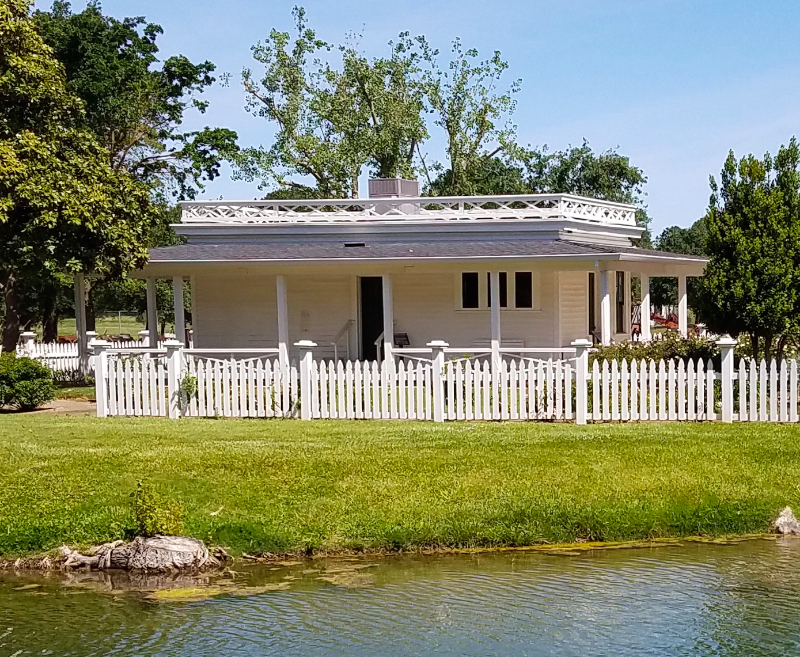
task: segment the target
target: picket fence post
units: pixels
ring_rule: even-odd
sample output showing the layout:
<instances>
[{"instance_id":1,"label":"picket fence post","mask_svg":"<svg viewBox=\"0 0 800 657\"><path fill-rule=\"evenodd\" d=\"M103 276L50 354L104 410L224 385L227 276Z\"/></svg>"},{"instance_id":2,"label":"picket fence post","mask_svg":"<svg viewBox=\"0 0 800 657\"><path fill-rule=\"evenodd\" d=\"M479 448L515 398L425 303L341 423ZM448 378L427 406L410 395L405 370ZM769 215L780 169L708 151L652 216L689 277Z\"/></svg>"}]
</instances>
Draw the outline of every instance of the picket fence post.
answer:
<instances>
[{"instance_id":1,"label":"picket fence post","mask_svg":"<svg viewBox=\"0 0 800 657\"><path fill-rule=\"evenodd\" d=\"M313 395L316 393L312 389L313 349L317 347L317 344L309 340L302 340L293 344L300 352L300 402L301 420L311 420L313 416Z\"/></svg>"},{"instance_id":2,"label":"picket fence post","mask_svg":"<svg viewBox=\"0 0 800 657\"><path fill-rule=\"evenodd\" d=\"M425 345L432 350L432 370L433 404L433 420L436 422L444 422L444 401L445 397L444 384L444 349L450 345L442 340L435 340Z\"/></svg>"},{"instance_id":3,"label":"picket fence post","mask_svg":"<svg viewBox=\"0 0 800 657\"><path fill-rule=\"evenodd\" d=\"M20 334L20 339L22 343L22 347L28 356L33 356L35 348L36 340L36 333L31 331L25 331Z\"/></svg>"},{"instance_id":4,"label":"picket fence post","mask_svg":"<svg viewBox=\"0 0 800 657\"><path fill-rule=\"evenodd\" d=\"M587 389L589 353L592 344L589 340L583 339L579 339L572 342L571 346L575 348L576 352L575 380L576 392L576 403L575 414L576 424L582 425L587 423L588 404L587 403Z\"/></svg>"},{"instance_id":5,"label":"picket fence post","mask_svg":"<svg viewBox=\"0 0 800 657\"><path fill-rule=\"evenodd\" d=\"M724 336L715 342L720 349L721 357L721 398L722 422L727 423L733 423L734 395L733 389L734 363L734 351L737 341L729 336ZM707 409L708 419L713 419L714 408Z\"/></svg>"},{"instance_id":6,"label":"picket fence post","mask_svg":"<svg viewBox=\"0 0 800 657\"><path fill-rule=\"evenodd\" d=\"M180 417L181 410L180 387L182 371L183 357L183 343L174 339L169 339L162 344L166 350L167 368L168 415L169 419L176 419Z\"/></svg>"},{"instance_id":7,"label":"picket fence post","mask_svg":"<svg viewBox=\"0 0 800 657\"><path fill-rule=\"evenodd\" d=\"M111 345L109 341L95 339L88 346L93 350L96 396L96 417L108 417L108 357L107 350Z\"/></svg>"}]
</instances>

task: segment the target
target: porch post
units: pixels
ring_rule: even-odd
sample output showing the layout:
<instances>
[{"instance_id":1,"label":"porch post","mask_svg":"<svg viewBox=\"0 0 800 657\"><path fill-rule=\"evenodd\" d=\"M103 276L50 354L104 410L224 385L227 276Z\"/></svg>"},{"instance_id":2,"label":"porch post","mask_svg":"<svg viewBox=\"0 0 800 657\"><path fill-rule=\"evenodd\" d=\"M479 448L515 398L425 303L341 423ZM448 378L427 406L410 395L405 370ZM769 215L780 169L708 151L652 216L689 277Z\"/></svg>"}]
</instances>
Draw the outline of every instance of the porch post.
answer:
<instances>
[{"instance_id":1,"label":"porch post","mask_svg":"<svg viewBox=\"0 0 800 657\"><path fill-rule=\"evenodd\" d=\"M146 292L148 343L148 348L158 348L158 318L157 307L156 282L156 278L148 278Z\"/></svg>"},{"instance_id":2,"label":"porch post","mask_svg":"<svg viewBox=\"0 0 800 657\"><path fill-rule=\"evenodd\" d=\"M287 291L285 278L282 274L276 277L277 303L278 339L279 359L282 366L287 366L289 361L288 348L288 308Z\"/></svg>"},{"instance_id":3,"label":"porch post","mask_svg":"<svg viewBox=\"0 0 800 657\"><path fill-rule=\"evenodd\" d=\"M492 366L494 371L499 371L501 363L500 349L501 341L500 297L500 280L498 271L492 271L490 274L490 292L491 306L490 310L491 316L491 350Z\"/></svg>"},{"instance_id":4,"label":"porch post","mask_svg":"<svg viewBox=\"0 0 800 657\"><path fill-rule=\"evenodd\" d=\"M687 279L686 275L680 275L678 278L678 325L680 337L687 337L688 333L688 311L687 288Z\"/></svg>"},{"instance_id":5,"label":"porch post","mask_svg":"<svg viewBox=\"0 0 800 657\"><path fill-rule=\"evenodd\" d=\"M382 276L383 315L384 337L384 357L385 361L393 361L392 353L394 344L394 329L393 306L393 293L392 276L387 274Z\"/></svg>"},{"instance_id":6,"label":"porch post","mask_svg":"<svg viewBox=\"0 0 800 657\"><path fill-rule=\"evenodd\" d=\"M173 294L175 333L176 339L186 346L185 314L184 313L184 288L183 279L180 275L173 277Z\"/></svg>"},{"instance_id":7,"label":"porch post","mask_svg":"<svg viewBox=\"0 0 800 657\"><path fill-rule=\"evenodd\" d=\"M601 345L606 346L611 343L611 299L612 271L600 271L600 315Z\"/></svg>"},{"instance_id":8,"label":"porch post","mask_svg":"<svg viewBox=\"0 0 800 657\"><path fill-rule=\"evenodd\" d=\"M651 330L650 319L651 315L650 294L650 277L645 274L640 274L641 300L641 330L640 337L641 341L646 342L651 341Z\"/></svg>"},{"instance_id":9,"label":"porch post","mask_svg":"<svg viewBox=\"0 0 800 657\"><path fill-rule=\"evenodd\" d=\"M78 349L79 365L81 374L85 375L88 371L88 355L86 335L86 285L84 276L81 272L74 275L75 320L76 318L76 340Z\"/></svg>"}]
</instances>

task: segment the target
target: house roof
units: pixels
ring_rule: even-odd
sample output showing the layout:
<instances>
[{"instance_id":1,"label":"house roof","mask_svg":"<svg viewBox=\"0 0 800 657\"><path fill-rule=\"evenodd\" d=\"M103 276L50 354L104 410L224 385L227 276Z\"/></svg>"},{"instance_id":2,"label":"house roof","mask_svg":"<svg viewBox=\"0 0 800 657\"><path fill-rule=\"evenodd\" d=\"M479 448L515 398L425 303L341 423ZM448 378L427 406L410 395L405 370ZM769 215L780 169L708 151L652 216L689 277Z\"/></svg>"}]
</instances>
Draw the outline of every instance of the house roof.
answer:
<instances>
[{"instance_id":1,"label":"house roof","mask_svg":"<svg viewBox=\"0 0 800 657\"><path fill-rule=\"evenodd\" d=\"M150 250L150 263L229 262L234 263L255 262L270 263L295 262L378 261L393 260L454 261L490 258L527 259L560 259L636 260L701 264L707 262L706 258L638 248L571 242L559 239L544 239L505 241L468 241L386 242L352 241L244 243L232 242L217 244L197 243L155 248Z\"/></svg>"}]
</instances>

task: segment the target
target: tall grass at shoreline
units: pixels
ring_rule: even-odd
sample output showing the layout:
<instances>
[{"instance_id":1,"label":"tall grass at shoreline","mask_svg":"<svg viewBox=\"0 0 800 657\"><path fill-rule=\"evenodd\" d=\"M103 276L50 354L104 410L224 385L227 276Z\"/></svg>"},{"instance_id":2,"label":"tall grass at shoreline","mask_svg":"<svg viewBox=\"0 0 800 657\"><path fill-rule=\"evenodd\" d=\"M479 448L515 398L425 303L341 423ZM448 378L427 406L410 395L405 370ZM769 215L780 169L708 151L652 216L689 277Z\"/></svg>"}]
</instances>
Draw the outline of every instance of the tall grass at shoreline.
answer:
<instances>
[{"instance_id":1,"label":"tall grass at shoreline","mask_svg":"<svg viewBox=\"0 0 800 657\"><path fill-rule=\"evenodd\" d=\"M582 540L629 540L696 535L727 535L766 531L783 505L800 505L800 427L771 424L737 425L674 423L578 426L566 424L518 423L495 424L328 421L304 423L298 421L115 419L0 414L0 556L8 557L44 551L65 543L83 545L121 538L132 527L131 494L138 480L149 481L160 494L182 503L185 533L239 552L278 553L373 549L511 546Z\"/></svg>"}]
</instances>

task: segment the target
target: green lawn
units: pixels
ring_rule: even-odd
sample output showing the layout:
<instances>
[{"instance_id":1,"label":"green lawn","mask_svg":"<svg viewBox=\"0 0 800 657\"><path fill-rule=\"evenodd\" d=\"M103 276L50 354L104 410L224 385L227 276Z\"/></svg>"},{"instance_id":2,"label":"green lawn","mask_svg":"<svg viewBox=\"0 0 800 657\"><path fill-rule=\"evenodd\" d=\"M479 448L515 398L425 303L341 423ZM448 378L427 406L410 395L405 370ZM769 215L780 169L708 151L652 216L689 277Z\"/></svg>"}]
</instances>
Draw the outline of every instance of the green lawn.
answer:
<instances>
[{"instance_id":1,"label":"green lawn","mask_svg":"<svg viewBox=\"0 0 800 657\"><path fill-rule=\"evenodd\" d=\"M162 493L182 502L187 534L249 553L431 546L507 546L586 539L623 540L665 536L720 535L767 531L773 518L785 504L800 506L800 427L775 425L666 424L636 425L460 424L227 420L108 419L6 414L0 416L0 554L8 556L45 550L63 543L85 544L118 538L131 523L130 495L139 479L147 479Z\"/></svg>"},{"instance_id":2,"label":"green lawn","mask_svg":"<svg viewBox=\"0 0 800 657\"><path fill-rule=\"evenodd\" d=\"M132 336L134 340L138 338L138 332L145 329L145 323L132 316L110 316L98 316L96 319L96 330L98 334L105 335L128 334ZM66 318L59 321L59 335L75 335L76 331L74 318Z\"/></svg>"},{"instance_id":3,"label":"green lawn","mask_svg":"<svg viewBox=\"0 0 800 657\"><path fill-rule=\"evenodd\" d=\"M96 389L94 385L80 385L70 386L57 386L56 391L56 399L62 399L85 400L95 401L96 395Z\"/></svg>"}]
</instances>

